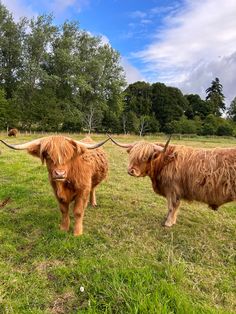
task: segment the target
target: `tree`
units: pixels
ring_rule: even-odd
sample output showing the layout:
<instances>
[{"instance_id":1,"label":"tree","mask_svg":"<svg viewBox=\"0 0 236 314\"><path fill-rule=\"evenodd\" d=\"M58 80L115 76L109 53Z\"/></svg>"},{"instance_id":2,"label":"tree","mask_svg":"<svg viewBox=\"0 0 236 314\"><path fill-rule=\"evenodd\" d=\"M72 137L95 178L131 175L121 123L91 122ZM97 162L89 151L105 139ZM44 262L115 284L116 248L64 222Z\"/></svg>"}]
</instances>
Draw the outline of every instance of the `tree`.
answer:
<instances>
[{"instance_id":1,"label":"tree","mask_svg":"<svg viewBox=\"0 0 236 314\"><path fill-rule=\"evenodd\" d=\"M7 99L5 97L5 93L3 89L0 89L0 129L3 128L7 127L8 121L8 115L7 111L8 103Z\"/></svg>"},{"instance_id":2,"label":"tree","mask_svg":"<svg viewBox=\"0 0 236 314\"><path fill-rule=\"evenodd\" d=\"M139 119L139 135L140 137L144 135L149 129L149 116L145 115L142 115Z\"/></svg>"},{"instance_id":3,"label":"tree","mask_svg":"<svg viewBox=\"0 0 236 314\"><path fill-rule=\"evenodd\" d=\"M232 101L228 110L227 113L230 119L232 119L235 123L236 121L236 96Z\"/></svg>"},{"instance_id":4,"label":"tree","mask_svg":"<svg viewBox=\"0 0 236 314\"><path fill-rule=\"evenodd\" d=\"M218 127L219 125L219 121L217 117L213 114L211 114L206 117L206 118L203 125L202 132L203 135L215 135Z\"/></svg>"},{"instance_id":5,"label":"tree","mask_svg":"<svg viewBox=\"0 0 236 314\"><path fill-rule=\"evenodd\" d=\"M220 83L219 78L216 77L211 83L211 86L205 90L207 94L206 99L210 104L212 108L212 113L217 116L220 116L222 111L224 112L226 107L224 101L225 97L222 92L223 88L222 84Z\"/></svg>"},{"instance_id":6,"label":"tree","mask_svg":"<svg viewBox=\"0 0 236 314\"><path fill-rule=\"evenodd\" d=\"M166 84L160 83L153 83L152 86L152 112L154 112L156 119L160 122L160 131L166 131L165 125L172 121L177 120L183 115L188 106L188 102L179 89L172 87L168 87L164 85Z\"/></svg>"},{"instance_id":7,"label":"tree","mask_svg":"<svg viewBox=\"0 0 236 314\"><path fill-rule=\"evenodd\" d=\"M6 93L6 97L7 99L11 98L18 85L18 74L20 69L22 65L22 61L21 57L22 53L22 39L26 22L23 18L19 23L15 23L12 16L6 8L5 8L0 1L0 87L3 87Z\"/></svg>"},{"instance_id":8,"label":"tree","mask_svg":"<svg viewBox=\"0 0 236 314\"><path fill-rule=\"evenodd\" d=\"M151 112L152 103L151 102L151 88L150 84L145 82L138 81L132 84L131 84L125 89L124 94L124 110L125 112L132 111L139 117L143 115L149 115Z\"/></svg>"},{"instance_id":9,"label":"tree","mask_svg":"<svg viewBox=\"0 0 236 314\"><path fill-rule=\"evenodd\" d=\"M84 115L83 120L83 124L86 131L90 134L91 132L97 130L100 125L102 118L102 112L97 110L96 111L96 107L91 105L89 109Z\"/></svg>"},{"instance_id":10,"label":"tree","mask_svg":"<svg viewBox=\"0 0 236 314\"><path fill-rule=\"evenodd\" d=\"M46 112L50 112L49 106L53 103L53 107L51 112L55 112L55 101L54 93L52 93L46 83L49 79L46 67L51 49L52 39L58 29L52 25L52 15L42 15L31 19L28 23L29 29L25 35L23 45L22 64L22 68L19 74L19 86L15 98L16 105L19 106L22 113L21 117L22 127L29 129L36 123L38 123L38 116L43 115L44 119ZM39 102L38 103L39 95L44 98L45 103ZM46 95L50 95L48 99L46 99ZM53 96L54 101L50 101Z\"/></svg>"},{"instance_id":11,"label":"tree","mask_svg":"<svg viewBox=\"0 0 236 314\"><path fill-rule=\"evenodd\" d=\"M186 115L188 119L192 119L196 116L197 116L204 120L211 112L212 114L212 109L210 103L210 102L202 100L199 95L195 94L184 95L188 102L188 106L185 112L185 117Z\"/></svg>"},{"instance_id":12,"label":"tree","mask_svg":"<svg viewBox=\"0 0 236 314\"><path fill-rule=\"evenodd\" d=\"M216 133L217 135L222 136L232 136L233 134L233 126L228 122L230 121L222 120L222 122L218 127Z\"/></svg>"}]
</instances>

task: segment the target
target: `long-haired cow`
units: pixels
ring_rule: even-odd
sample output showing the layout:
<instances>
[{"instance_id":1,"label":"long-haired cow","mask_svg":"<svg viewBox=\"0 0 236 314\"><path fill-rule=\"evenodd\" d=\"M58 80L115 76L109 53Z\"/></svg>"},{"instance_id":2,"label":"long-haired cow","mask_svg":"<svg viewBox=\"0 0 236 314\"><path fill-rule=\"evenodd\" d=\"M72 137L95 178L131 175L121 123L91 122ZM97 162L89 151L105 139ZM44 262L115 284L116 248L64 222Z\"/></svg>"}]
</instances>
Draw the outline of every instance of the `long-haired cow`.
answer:
<instances>
[{"instance_id":1,"label":"long-haired cow","mask_svg":"<svg viewBox=\"0 0 236 314\"><path fill-rule=\"evenodd\" d=\"M17 130L19 129L13 128L8 131L8 135L9 137L13 136L16 137L19 131Z\"/></svg>"},{"instance_id":2,"label":"long-haired cow","mask_svg":"<svg viewBox=\"0 0 236 314\"><path fill-rule=\"evenodd\" d=\"M127 149L129 156L128 174L132 176L139 177L149 176L152 182L153 189L156 193L166 197L168 206L168 214L164 225L170 227L176 223L177 213L181 198L182 200L205 202L211 209L216 210L223 204L236 200L236 148L195 149L190 147L174 145L169 145L169 139L165 145L148 143L143 141L132 144L120 144L110 137L113 142L117 145Z\"/></svg>"},{"instance_id":3,"label":"long-haired cow","mask_svg":"<svg viewBox=\"0 0 236 314\"><path fill-rule=\"evenodd\" d=\"M106 177L108 169L108 164L105 152L101 149L96 149L105 143L108 139L96 144L90 139L86 139L81 141L77 141L63 136L51 136L34 140L24 144L11 145L1 140L4 144L13 149L22 150L27 150L29 154L40 158L42 163L46 162L49 175L49 179L54 191L56 197L58 201L62 216L62 220L59 229L68 231L70 226L69 209L69 204L74 200L74 207L73 211L75 220L74 231L75 236L81 235L83 231L83 221L84 211L87 205L90 195L90 201L92 206L96 206L95 187Z\"/></svg>"}]
</instances>

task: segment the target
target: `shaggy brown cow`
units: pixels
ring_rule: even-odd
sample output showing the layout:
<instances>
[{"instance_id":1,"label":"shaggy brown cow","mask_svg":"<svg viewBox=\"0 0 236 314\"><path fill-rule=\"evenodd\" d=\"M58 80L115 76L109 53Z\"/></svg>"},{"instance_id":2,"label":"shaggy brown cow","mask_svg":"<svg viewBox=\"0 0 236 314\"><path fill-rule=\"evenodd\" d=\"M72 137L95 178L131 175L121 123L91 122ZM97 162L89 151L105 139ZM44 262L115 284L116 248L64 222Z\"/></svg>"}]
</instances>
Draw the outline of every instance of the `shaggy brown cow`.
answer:
<instances>
[{"instance_id":1,"label":"shaggy brown cow","mask_svg":"<svg viewBox=\"0 0 236 314\"><path fill-rule=\"evenodd\" d=\"M19 131L17 130L19 129L13 128L8 131L8 135L9 137L13 136L16 137Z\"/></svg>"},{"instance_id":2,"label":"shaggy brown cow","mask_svg":"<svg viewBox=\"0 0 236 314\"><path fill-rule=\"evenodd\" d=\"M168 145L170 138L167 142L165 146L161 144L153 144L145 142L139 142L132 144L124 144L118 143L111 138L115 144L127 149L129 156L128 174L132 176L139 177L149 176L152 182L153 189L156 193L166 197L168 206L168 213L164 225L170 227L176 223L177 214L181 199L203 202L209 205L211 209L216 210L223 204L236 200L236 148L195 149L190 147L182 146Z\"/></svg>"},{"instance_id":3,"label":"shaggy brown cow","mask_svg":"<svg viewBox=\"0 0 236 314\"><path fill-rule=\"evenodd\" d=\"M50 181L59 204L62 215L62 219L60 229L68 232L70 223L69 212L69 204L74 200L74 216L75 220L74 233L75 237L81 235L83 230L83 221L84 211L87 205L89 197L92 206L96 206L95 187L106 177L108 169L108 164L106 156L103 149L96 149L110 139L107 139L95 145L90 138L82 141L78 141L62 136L51 136L34 140L25 144L11 145L1 140L4 144L13 149L22 150L26 149L28 153L41 159L42 163L46 161Z\"/></svg>"}]
</instances>

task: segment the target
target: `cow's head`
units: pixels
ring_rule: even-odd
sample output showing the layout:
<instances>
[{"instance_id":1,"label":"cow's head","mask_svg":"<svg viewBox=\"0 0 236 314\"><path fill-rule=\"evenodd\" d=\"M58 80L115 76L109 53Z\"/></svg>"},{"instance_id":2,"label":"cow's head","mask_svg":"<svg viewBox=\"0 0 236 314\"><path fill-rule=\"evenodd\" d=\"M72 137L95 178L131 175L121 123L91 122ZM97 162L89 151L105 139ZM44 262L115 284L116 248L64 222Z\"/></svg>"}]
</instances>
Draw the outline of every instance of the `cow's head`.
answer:
<instances>
[{"instance_id":1,"label":"cow's head","mask_svg":"<svg viewBox=\"0 0 236 314\"><path fill-rule=\"evenodd\" d=\"M109 140L109 138L101 142L97 143L86 143L79 141L74 140L70 138L61 136L51 136L34 140L27 143L22 144L14 145L9 144L2 140L0 140L2 142L7 146L13 149L18 150L27 150L29 154L41 158L42 163L46 162L48 170L52 180L59 181L65 181L67 178L68 171L72 160L80 155L84 154L87 149L94 149L99 147Z\"/></svg>"},{"instance_id":2,"label":"cow's head","mask_svg":"<svg viewBox=\"0 0 236 314\"><path fill-rule=\"evenodd\" d=\"M160 145L146 142L142 141L130 144L119 143L109 136L110 139L117 145L123 148L125 148L129 155L128 174L132 176L139 177L143 177L151 174L152 169L152 165L155 163L156 170L160 170L166 164L172 160L173 154L167 154L167 149L170 139L170 137L165 145Z\"/></svg>"}]
</instances>

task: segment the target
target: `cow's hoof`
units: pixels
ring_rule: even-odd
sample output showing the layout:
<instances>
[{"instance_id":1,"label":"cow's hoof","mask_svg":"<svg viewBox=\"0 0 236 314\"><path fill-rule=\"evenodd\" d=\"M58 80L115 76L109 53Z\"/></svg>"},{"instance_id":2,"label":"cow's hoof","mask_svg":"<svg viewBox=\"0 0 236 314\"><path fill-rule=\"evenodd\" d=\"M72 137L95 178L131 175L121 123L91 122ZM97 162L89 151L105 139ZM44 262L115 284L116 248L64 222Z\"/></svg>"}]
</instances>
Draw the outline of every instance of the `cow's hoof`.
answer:
<instances>
[{"instance_id":1,"label":"cow's hoof","mask_svg":"<svg viewBox=\"0 0 236 314\"><path fill-rule=\"evenodd\" d=\"M69 227L64 227L66 226L59 225L59 229L62 231L67 232L69 231Z\"/></svg>"},{"instance_id":2,"label":"cow's hoof","mask_svg":"<svg viewBox=\"0 0 236 314\"><path fill-rule=\"evenodd\" d=\"M83 234L81 233L75 233L74 231L74 236L77 237L81 236Z\"/></svg>"},{"instance_id":3,"label":"cow's hoof","mask_svg":"<svg viewBox=\"0 0 236 314\"><path fill-rule=\"evenodd\" d=\"M168 228L172 227L173 223L167 222L168 221L164 222L163 226L164 224L164 227L170 227Z\"/></svg>"}]
</instances>

